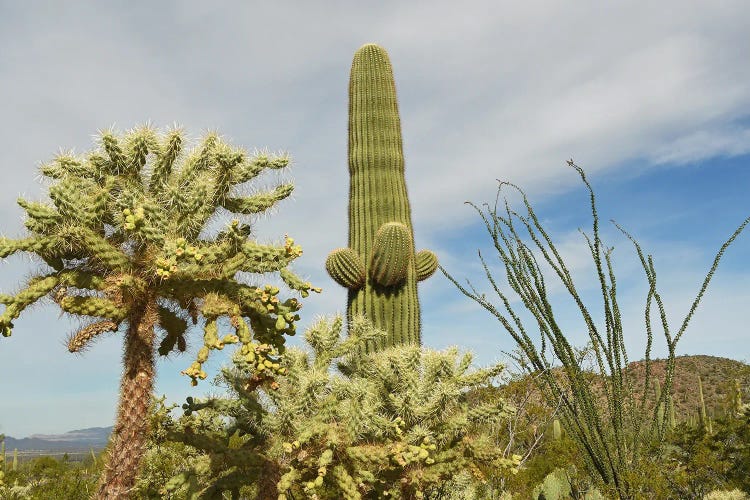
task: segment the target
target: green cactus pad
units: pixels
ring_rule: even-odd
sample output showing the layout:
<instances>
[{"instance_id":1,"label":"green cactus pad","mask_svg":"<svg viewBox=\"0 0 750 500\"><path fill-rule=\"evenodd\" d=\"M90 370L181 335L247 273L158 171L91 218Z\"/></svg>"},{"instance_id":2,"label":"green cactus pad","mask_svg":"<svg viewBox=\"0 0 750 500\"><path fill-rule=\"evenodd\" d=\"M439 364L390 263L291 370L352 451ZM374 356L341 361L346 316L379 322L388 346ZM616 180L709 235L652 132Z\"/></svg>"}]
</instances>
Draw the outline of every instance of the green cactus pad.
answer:
<instances>
[{"instance_id":1,"label":"green cactus pad","mask_svg":"<svg viewBox=\"0 0 750 500\"><path fill-rule=\"evenodd\" d=\"M365 283L366 277L365 270L365 266L359 255L352 248L340 248L331 252L327 258L325 263L325 267L329 275L340 285L351 290L356 290L362 287Z\"/></svg>"},{"instance_id":2,"label":"green cactus pad","mask_svg":"<svg viewBox=\"0 0 750 500\"><path fill-rule=\"evenodd\" d=\"M422 281L433 275L438 266L438 260L436 255L432 251L426 250L421 250L415 255L416 265L417 281Z\"/></svg>"},{"instance_id":3,"label":"green cactus pad","mask_svg":"<svg viewBox=\"0 0 750 500\"><path fill-rule=\"evenodd\" d=\"M385 224L378 229L374 239L370 264L370 275L375 282L384 287L396 286L406 281L409 266L412 262L412 250L413 246L410 231L404 224L394 222Z\"/></svg>"}]
</instances>

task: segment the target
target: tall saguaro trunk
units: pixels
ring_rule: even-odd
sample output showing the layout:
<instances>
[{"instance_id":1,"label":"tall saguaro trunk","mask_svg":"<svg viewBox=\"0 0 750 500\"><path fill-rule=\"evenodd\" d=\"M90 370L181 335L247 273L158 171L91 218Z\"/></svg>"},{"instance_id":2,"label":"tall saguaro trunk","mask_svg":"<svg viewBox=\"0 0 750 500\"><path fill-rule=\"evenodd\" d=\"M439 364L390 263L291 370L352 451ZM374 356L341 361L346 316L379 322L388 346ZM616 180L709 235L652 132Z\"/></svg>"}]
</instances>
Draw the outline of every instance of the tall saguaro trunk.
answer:
<instances>
[{"instance_id":1,"label":"tall saguaro trunk","mask_svg":"<svg viewBox=\"0 0 750 500\"><path fill-rule=\"evenodd\" d=\"M152 398L154 378L154 326L157 320L157 305L153 299L148 299L140 310L133 313L129 320L129 325L126 337L123 363L124 371L121 382L120 398L110 451L95 499L102 500L116 500L129 498L129 492L134 486L148 436L149 410Z\"/></svg>"},{"instance_id":2,"label":"tall saguaro trunk","mask_svg":"<svg viewBox=\"0 0 750 500\"><path fill-rule=\"evenodd\" d=\"M415 251L411 213L406 187L401 128L393 70L387 52L376 44L366 44L355 53L351 68L349 87L348 158L350 179L348 247L335 250L327 257L326 270L335 281L348 289L347 317L350 323L354 315L363 314L375 325L388 333L386 345L421 344L420 311L416 283L430 277L437 268L437 257L429 250ZM372 351L380 347L369 341L367 348Z\"/></svg>"}]
</instances>

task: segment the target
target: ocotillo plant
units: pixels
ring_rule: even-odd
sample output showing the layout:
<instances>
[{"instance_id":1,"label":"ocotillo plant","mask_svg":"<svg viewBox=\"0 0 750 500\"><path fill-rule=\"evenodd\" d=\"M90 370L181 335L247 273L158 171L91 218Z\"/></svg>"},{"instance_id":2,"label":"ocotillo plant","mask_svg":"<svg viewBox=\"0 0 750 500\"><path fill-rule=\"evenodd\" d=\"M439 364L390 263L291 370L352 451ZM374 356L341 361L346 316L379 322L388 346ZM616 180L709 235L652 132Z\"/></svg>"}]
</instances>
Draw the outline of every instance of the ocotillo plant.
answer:
<instances>
[{"instance_id":1,"label":"ocotillo plant","mask_svg":"<svg viewBox=\"0 0 750 500\"><path fill-rule=\"evenodd\" d=\"M699 303L725 250L750 222L750 217L746 218L719 250L697 296L676 335L671 334L662 299L656 288L656 276L652 256L644 256L640 246L623 228L614 224L633 242L649 284L645 310L647 345L645 355L645 377L637 399L634 378L626 368L629 364L616 292L616 281L611 259L612 248L604 247L599 234L599 223L594 193L582 169L569 160L568 164L577 171L588 190L593 221L593 239L584 233L599 278L605 323L603 328L595 323L579 294L568 269L548 234L542 226L525 193L513 184L501 181L494 208L486 205L487 213L469 202L482 218L505 270L509 286L532 315L539 330L539 341L534 341L479 252L479 257L494 291L503 303L499 308L469 283L471 291L462 286L441 267L441 271L466 295L494 315L520 348L523 356L518 360L529 373L540 374L541 388L548 401L561 401L560 419L568 435L577 441L592 475L598 475L621 498L631 498L634 494L630 479L638 465L644 444L652 441L663 442L667 415L660 415L658 407L671 399L676 347ZM543 258L574 300L586 325L592 353L604 385L607 407L601 408L580 360L554 315L544 275L537 259L538 254ZM651 350L653 338L650 310L654 301L657 305L668 350L664 387L655 407L647 402L651 381ZM506 199L505 210L498 211L499 197L503 186L511 186L521 193L527 214L512 211ZM563 367L564 384L553 375L554 362L552 354ZM525 243L522 234L528 234L533 243Z\"/></svg>"},{"instance_id":2,"label":"ocotillo plant","mask_svg":"<svg viewBox=\"0 0 750 500\"><path fill-rule=\"evenodd\" d=\"M350 179L348 247L335 250L326 259L326 270L335 281L348 289L347 322L355 315L363 314L379 328L388 332L387 345L420 344L420 311L416 283L427 278L437 269L437 256L426 249L415 254L410 207L405 183L402 138L394 77L389 57L384 49L374 44L366 44L356 52L352 63L349 86L349 118L348 159ZM366 345L371 350L378 347L371 342Z\"/></svg>"},{"instance_id":3,"label":"ocotillo plant","mask_svg":"<svg viewBox=\"0 0 750 500\"><path fill-rule=\"evenodd\" d=\"M63 153L40 170L54 182L48 191L53 204L18 200L27 213L26 226L32 235L19 239L0 238L0 258L21 250L38 255L52 270L31 279L26 288L14 296L2 295L0 301L7 306L0 319L0 332L9 337L14 321L26 307L48 294L68 314L97 318L69 338L68 348L78 353L104 332L122 330L125 344L120 398L110 451L97 498L124 499L134 482L144 448L154 376L155 328L165 333L157 350L162 355L187 349L185 337L189 321L196 325L201 314L205 320L205 334L195 362L183 372L195 383L206 376L202 366L211 351L232 343L241 343L241 355L256 364L255 385L271 379L274 372L262 363L275 348L283 348L284 334L293 334L300 304L296 298L280 301L278 288L252 286L238 279L237 274L279 272L286 285L306 295L312 287L286 268L302 251L289 236L281 246L261 244L250 239L250 226L235 219L215 237L206 236L208 221L220 207L235 215L261 213L292 193L291 183L247 197L233 191L235 187L251 180L267 168L278 169L288 166L288 157L250 156L240 149L231 147L214 134L208 134L199 146L186 153L182 131L173 130L161 135L145 126L119 137L109 131L102 134L99 148L81 157ZM228 317L233 333L219 337L218 319Z\"/></svg>"}]
</instances>

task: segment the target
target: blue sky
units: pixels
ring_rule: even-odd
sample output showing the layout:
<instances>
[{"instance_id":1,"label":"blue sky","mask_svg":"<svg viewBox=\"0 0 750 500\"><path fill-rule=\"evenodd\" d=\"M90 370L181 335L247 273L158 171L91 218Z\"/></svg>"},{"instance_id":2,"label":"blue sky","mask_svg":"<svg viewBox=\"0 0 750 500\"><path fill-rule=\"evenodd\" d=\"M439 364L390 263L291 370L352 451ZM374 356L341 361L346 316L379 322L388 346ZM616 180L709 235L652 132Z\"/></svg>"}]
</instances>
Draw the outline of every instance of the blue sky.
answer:
<instances>
[{"instance_id":1,"label":"blue sky","mask_svg":"<svg viewBox=\"0 0 750 500\"><path fill-rule=\"evenodd\" d=\"M598 197L603 239L612 246L630 359L643 356L646 282L631 245L607 220L616 219L655 257L659 288L666 302L672 329L677 329L722 243L750 212L746 195L750 178L750 47L745 42L750 23L748 2L580 2L476 2L458 7L455 2L382 2L366 5L331 1L326 8L305 3L217 2L149 2L112 3L0 2L0 173L0 233L10 237L24 234L17 196L43 200L44 186L37 181L37 166L63 149L90 150L95 133L112 125L122 131L147 121L160 128L178 122L192 138L214 128L235 145L289 151L295 165L280 177L296 182L295 194L254 224L259 241L279 242L287 232L306 250L293 268L324 291L305 300L300 331L317 317L345 311L346 292L327 277L322 265L329 251L346 243L348 179L346 163L347 82L352 53L364 43L377 42L388 50L394 67L404 135L406 173L417 247L433 249L452 276L488 290L475 251L492 258L490 241L476 213L462 202L493 202L498 177L524 187L567 262L591 312L600 310L597 284L579 227L590 232L587 192L566 160L572 157L586 171ZM113 424L123 340L115 334L102 339L82 356L69 355L63 343L77 323L47 303L28 310L17 322L12 338L0 338L0 431L16 437ZM750 236L744 233L727 252L678 350L678 354L707 354L750 361L747 321ZM500 360L513 345L496 320L457 291L440 273L420 284L424 344L435 349L453 345L475 352L479 366ZM216 390L205 381L194 390L179 372L190 364L201 335L195 331L190 353L158 362L157 392L175 402ZM13 292L36 267L25 255L0 262L0 292ZM584 342L580 323L566 296L553 286L555 312L576 343ZM664 355L664 340L657 329L655 355ZM228 357L228 352L207 365L212 374ZM279 177L262 178L258 186L273 185Z\"/></svg>"}]
</instances>

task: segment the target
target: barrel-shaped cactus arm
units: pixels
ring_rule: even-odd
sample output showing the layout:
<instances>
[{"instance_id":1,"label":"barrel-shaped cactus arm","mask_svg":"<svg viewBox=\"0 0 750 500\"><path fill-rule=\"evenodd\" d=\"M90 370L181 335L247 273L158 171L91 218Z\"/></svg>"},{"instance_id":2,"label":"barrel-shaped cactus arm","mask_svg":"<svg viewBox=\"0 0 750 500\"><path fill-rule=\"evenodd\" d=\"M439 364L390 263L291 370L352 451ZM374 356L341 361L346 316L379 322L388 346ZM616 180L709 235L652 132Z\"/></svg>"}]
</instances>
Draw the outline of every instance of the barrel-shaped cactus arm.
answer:
<instances>
[{"instance_id":1,"label":"barrel-shaped cactus arm","mask_svg":"<svg viewBox=\"0 0 750 500\"><path fill-rule=\"evenodd\" d=\"M438 258L431 250L421 250L415 255L416 267L416 275L417 281L422 281L433 275L438 266Z\"/></svg>"},{"instance_id":2,"label":"barrel-shaped cactus arm","mask_svg":"<svg viewBox=\"0 0 750 500\"><path fill-rule=\"evenodd\" d=\"M365 283L366 275L364 263L356 251L350 248L340 248L331 252L328 256L325 263L325 267L329 275L340 285L350 290L356 290L362 287Z\"/></svg>"},{"instance_id":3,"label":"barrel-shaped cactus arm","mask_svg":"<svg viewBox=\"0 0 750 500\"><path fill-rule=\"evenodd\" d=\"M376 233L373 244L369 270L372 280L382 286L395 286L405 282L413 255L412 250L413 246L410 229L404 224L397 222L389 222L382 225Z\"/></svg>"}]
</instances>

